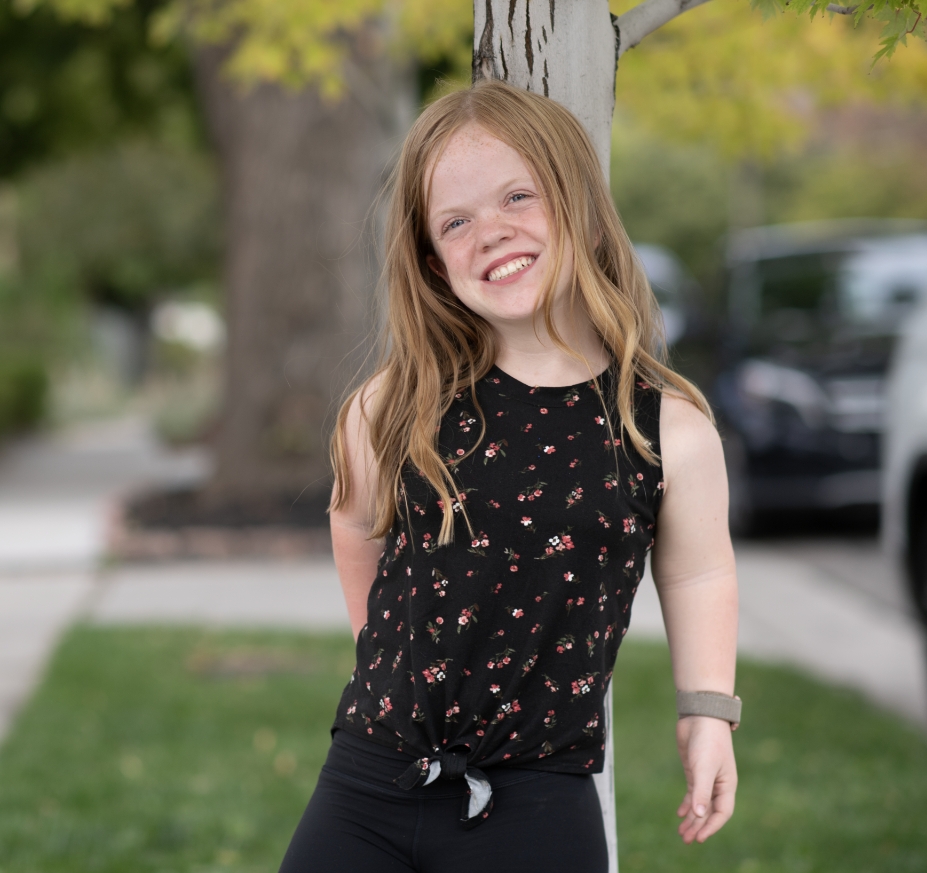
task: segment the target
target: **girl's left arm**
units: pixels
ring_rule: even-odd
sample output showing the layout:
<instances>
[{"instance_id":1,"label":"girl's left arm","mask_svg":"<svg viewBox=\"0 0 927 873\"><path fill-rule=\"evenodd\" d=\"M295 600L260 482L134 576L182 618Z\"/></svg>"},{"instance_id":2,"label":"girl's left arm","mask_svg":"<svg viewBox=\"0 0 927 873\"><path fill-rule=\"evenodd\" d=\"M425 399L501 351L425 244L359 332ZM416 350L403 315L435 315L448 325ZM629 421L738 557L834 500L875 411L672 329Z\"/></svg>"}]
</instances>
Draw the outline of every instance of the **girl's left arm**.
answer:
<instances>
[{"instance_id":1,"label":"girl's left arm","mask_svg":"<svg viewBox=\"0 0 927 873\"><path fill-rule=\"evenodd\" d=\"M660 599L670 650L676 690L734 693L738 605L735 560L728 527L728 487L720 436L706 416L687 400L665 392L661 407L660 436L665 492L659 514L656 539L652 555L652 571ZM722 827L733 813L737 779L730 723L705 716L689 716L677 722L677 743L687 782L687 793L677 812L683 820L678 829L685 843L703 842Z\"/></svg>"}]
</instances>

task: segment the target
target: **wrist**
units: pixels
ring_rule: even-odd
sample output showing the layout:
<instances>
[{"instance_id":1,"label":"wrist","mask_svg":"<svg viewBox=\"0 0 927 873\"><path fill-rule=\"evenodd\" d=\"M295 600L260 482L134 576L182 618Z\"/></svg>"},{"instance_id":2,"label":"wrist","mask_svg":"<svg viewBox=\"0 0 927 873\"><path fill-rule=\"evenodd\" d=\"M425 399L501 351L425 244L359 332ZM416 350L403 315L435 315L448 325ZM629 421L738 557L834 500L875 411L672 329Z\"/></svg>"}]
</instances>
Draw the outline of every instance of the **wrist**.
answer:
<instances>
[{"instance_id":1,"label":"wrist","mask_svg":"<svg viewBox=\"0 0 927 873\"><path fill-rule=\"evenodd\" d=\"M692 716L709 717L729 722L732 731L737 729L740 725L742 704L739 697L712 691L676 691L677 717L681 719Z\"/></svg>"}]
</instances>

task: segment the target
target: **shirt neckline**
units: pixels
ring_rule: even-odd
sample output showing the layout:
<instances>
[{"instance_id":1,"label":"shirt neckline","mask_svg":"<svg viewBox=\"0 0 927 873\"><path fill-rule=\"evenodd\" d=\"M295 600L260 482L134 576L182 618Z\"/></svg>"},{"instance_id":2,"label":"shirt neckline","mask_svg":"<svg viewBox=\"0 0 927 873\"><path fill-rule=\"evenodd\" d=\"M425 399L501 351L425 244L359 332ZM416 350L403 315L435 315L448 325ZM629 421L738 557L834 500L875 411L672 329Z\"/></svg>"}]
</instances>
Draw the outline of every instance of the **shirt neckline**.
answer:
<instances>
[{"instance_id":1,"label":"shirt neckline","mask_svg":"<svg viewBox=\"0 0 927 873\"><path fill-rule=\"evenodd\" d=\"M593 379L598 379L601 388L610 381L611 367L607 367L604 371L594 377L572 385L562 386L532 386L515 378L494 364L483 380L502 390L505 395L529 404L544 407L560 407L571 406L585 396L597 397Z\"/></svg>"}]
</instances>

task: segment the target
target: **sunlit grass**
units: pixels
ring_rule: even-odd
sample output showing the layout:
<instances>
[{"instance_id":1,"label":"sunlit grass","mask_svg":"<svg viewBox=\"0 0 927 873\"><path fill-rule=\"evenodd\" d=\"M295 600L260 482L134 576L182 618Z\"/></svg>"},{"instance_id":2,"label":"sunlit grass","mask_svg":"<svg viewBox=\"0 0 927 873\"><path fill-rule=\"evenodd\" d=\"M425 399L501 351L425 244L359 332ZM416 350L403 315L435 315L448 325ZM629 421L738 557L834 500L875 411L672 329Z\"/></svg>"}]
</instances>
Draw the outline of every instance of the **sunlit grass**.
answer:
<instances>
[{"instance_id":1,"label":"sunlit grass","mask_svg":"<svg viewBox=\"0 0 927 873\"><path fill-rule=\"evenodd\" d=\"M73 630L57 652L44 683L17 722L0 755L0 873L275 871L324 761L335 704L354 661L351 640L345 635L222 633L176 629L84 629ZM675 835L675 810L684 790L673 738L673 691L665 649L631 641L621 653L616 679L616 746L622 870L764 873L768 871L922 871L927 869L927 744L923 736L846 692L829 689L792 671L751 664L741 665L738 688L745 700L745 726L736 734L741 780L738 810L730 826L704 846L684 847Z\"/></svg>"}]
</instances>

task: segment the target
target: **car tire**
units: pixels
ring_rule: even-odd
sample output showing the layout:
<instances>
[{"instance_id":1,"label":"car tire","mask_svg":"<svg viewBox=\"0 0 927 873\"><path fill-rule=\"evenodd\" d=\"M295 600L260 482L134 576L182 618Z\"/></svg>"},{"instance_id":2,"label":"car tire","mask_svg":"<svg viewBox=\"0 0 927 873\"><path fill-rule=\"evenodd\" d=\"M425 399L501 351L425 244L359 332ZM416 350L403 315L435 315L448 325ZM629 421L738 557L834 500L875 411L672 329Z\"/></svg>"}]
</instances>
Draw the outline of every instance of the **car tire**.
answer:
<instances>
[{"instance_id":1,"label":"car tire","mask_svg":"<svg viewBox=\"0 0 927 873\"><path fill-rule=\"evenodd\" d=\"M729 497L729 526L732 537L747 537L756 530L756 514L752 498L746 451L741 438L734 433L725 438L723 445L728 479Z\"/></svg>"},{"instance_id":2,"label":"car tire","mask_svg":"<svg viewBox=\"0 0 927 873\"><path fill-rule=\"evenodd\" d=\"M918 515L916 523L912 525L911 534L912 538L910 550L909 581L912 596L918 615L927 628L927 508Z\"/></svg>"}]
</instances>

